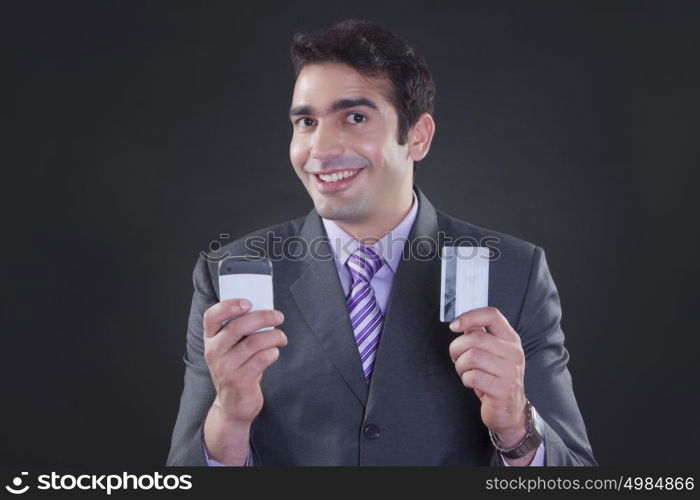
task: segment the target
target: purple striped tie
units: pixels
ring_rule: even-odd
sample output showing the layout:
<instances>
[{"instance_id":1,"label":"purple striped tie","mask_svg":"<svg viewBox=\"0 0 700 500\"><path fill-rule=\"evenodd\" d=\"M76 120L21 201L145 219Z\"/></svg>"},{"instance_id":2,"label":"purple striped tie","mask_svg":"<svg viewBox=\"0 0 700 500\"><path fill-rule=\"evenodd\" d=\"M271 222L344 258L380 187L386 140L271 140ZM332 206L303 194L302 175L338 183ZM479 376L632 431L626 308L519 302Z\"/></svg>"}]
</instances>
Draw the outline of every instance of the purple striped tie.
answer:
<instances>
[{"instance_id":1,"label":"purple striped tie","mask_svg":"<svg viewBox=\"0 0 700 500\"><path fill-rule=\"evenodd\" d=\"M347 305L352 326L362 362L364 374L367 382L370 380L376 351L383 323L383 314L375 297L370 281L375 273L380 269L384 262L380 256L368 246L361 245L348 259L347 264L353 280L347 300Z\"/></svg>"}]
</instances>

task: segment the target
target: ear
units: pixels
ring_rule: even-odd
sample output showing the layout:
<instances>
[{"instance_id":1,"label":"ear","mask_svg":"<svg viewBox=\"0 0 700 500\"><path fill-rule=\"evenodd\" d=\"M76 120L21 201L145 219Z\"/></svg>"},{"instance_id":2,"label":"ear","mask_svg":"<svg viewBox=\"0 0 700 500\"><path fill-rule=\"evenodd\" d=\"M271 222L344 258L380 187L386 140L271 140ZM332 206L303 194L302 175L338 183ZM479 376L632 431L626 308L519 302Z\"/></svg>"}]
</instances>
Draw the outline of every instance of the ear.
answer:
<instances>
[{"instance_id":1,"label":"ear","mask_svg":"<svg viewBox=\"0 0 700 500\"><path fill-rule=\"evenodd\" d=\"M409 130L408 137L408 152L410 157L416 162L422 160L427 154L429 150L435 130L435 123L431 115L427 113L423 113L413 127Z\"/></svg>"}]
</instances>

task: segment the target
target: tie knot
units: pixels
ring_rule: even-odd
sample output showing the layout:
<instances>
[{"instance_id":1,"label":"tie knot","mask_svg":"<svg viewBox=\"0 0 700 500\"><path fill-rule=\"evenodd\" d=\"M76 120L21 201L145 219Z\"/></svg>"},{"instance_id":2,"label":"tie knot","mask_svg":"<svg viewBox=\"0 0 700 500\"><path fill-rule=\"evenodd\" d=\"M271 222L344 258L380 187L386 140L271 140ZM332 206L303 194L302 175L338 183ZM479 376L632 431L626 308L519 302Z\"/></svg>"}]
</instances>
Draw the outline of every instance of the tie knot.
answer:
<instances>
[{"instance_id":1,"label":"tie knot","mask_svg":"<svg viewBox=\"0 0 700 500\"><path fill-rule=\"evenodd\" d=\"M361 280L368 282L372 279L373 275L381 268L384 262L382 258L369 246L361 245L350 256L347 263L351 273L354 283Z\"/></svg>"}]
</instances>

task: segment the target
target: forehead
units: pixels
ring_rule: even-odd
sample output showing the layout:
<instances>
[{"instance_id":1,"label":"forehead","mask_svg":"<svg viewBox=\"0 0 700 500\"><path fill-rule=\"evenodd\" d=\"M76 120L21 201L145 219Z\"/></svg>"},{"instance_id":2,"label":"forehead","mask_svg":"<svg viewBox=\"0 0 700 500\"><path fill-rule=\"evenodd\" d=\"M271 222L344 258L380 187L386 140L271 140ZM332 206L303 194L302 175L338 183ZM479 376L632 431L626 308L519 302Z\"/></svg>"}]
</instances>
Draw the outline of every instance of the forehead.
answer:
<instances>
[{"instance_id":1,"label":"forehead","mask_svg":"<svg viewBox=\"0 0 700 500\"><path fill-rule=\"evenodd\" d=\"M390 106L388 98L391 91L391 82L385 77L367 77L348 65L341 63L315 63L305 65L300 72L295 83L292 99L292 105L310 105L316 107L323 107L339 99L350 97L365 97L370 98L379 106Z\"/></svg>"}]
</instances>

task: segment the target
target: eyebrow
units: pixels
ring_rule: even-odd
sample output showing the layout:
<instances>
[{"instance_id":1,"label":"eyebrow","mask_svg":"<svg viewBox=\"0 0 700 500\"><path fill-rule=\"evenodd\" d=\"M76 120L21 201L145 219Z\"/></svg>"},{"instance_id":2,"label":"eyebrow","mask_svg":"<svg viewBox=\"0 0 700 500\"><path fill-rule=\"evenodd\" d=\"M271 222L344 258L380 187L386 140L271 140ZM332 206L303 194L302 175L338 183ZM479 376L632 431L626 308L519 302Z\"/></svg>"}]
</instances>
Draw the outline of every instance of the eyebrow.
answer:
<instances>
[{"instance_id":1,"label":"eyebrow","mask_svg":"<svg viewBox=\"0 0 700 500\"><path fill-rule=\"evenodd\" d=\"M361 98L346 98L335 101L328 110L328 113L336 112L348 108L360 106L366 106L378 111L378 106L370 99L359 97ZM292 117L302 115L314 115L314 107L306 105L290 107L289 116Z\"/></svg>"}]
</instances>

